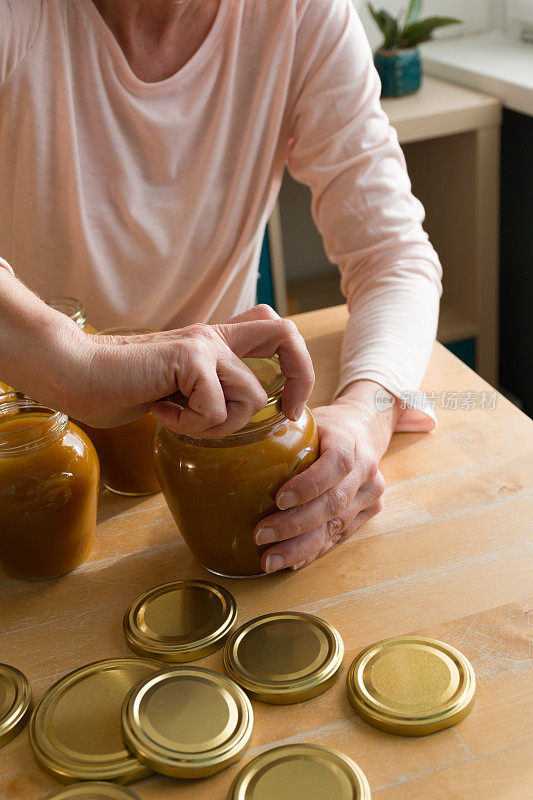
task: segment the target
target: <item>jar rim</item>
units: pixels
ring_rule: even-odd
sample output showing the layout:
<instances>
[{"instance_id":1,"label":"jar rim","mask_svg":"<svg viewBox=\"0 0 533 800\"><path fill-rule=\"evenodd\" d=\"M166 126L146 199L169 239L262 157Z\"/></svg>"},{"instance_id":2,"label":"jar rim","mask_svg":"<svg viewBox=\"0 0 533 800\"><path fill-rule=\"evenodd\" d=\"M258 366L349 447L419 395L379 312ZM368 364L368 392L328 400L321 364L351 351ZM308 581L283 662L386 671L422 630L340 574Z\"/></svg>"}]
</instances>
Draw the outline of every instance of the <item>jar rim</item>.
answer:
<instances>
[{"instance_id":1,"label":"jar rim","mask_svg":"<svg viewBox=\"0 0 533 800\"><path fill-rule=\"evenodd\" d=\"M72 319L75 323L81 327L87 322L87 313L85 308L81 302L76 298L69 296L55 296L45 299L46 304L61 313Z\"/></svg>"},{"instance_id":2,"label":"jar rim","mask_svg":"<svg viewBox=\"0 0 533 800\"><path fill-rule=\"evenodd\" d=\"M38 449L50 443L60 435L68 423L68 416L62 412L53 409L46 405L18 393L13 393L16 399L3 401L0 407L0 457L26 454L31 450ZM22 411L22 415L31 413L46 414L46 418L40 421L31 423L24 427L18 427L14 430L2 431L2 423L9 419L18 418Z\"/></svg>"},{"instance_id":3,"label":"jar rim","mask_svg":"<svg viewBox=\"0 0 533 800\"><path fill-rule=\"evenodd\" d=\"M183 441L192 443L194 446L215 447L221 447L234 446L250 442L257 441L257 437L268 431L273 429L277 426L289 421L283 412L279 411L275 416L265 419L254 425L249 424L242 428L220 439L210 439L192 436L175 432L162 423L159 423L158 431L162 428L173 436Z\"/></svg>"},{"instance_id":4,"label":"jar rim","mask_svg":"<svg viewBox=\"0 0 533 800\"><path fill-rule=\"evenodd\" d=\"M122 336L130 336L154 333L160 333L159 329L149 326L133 324L128 325L115 326L98 331L98 335L106 335L113 336L117 335Z\"/></svg>"},{"instance_id":5,"label":"jar rim","mask_svg":"<svg viewBox=\"0 0 533 800\"><path fill-rule=\"evenodd\" d=\"M244 357L240 360L256 377L267 395L267 403L241 428L233 433L227 435L222 439L205 439L184 434L180 434L170 431L180 438L195 441L223 442L240 437L245 437L250 434L260 433L270 428L275 424L287 419L282 409L282 396L285 385L285 377L282 371L278 355L268 357ZM179 389L162 399L170 400L183 408L187 408L189 400ZM270 370L270 374L266 370Z\"/></svg>"}]
</instances>

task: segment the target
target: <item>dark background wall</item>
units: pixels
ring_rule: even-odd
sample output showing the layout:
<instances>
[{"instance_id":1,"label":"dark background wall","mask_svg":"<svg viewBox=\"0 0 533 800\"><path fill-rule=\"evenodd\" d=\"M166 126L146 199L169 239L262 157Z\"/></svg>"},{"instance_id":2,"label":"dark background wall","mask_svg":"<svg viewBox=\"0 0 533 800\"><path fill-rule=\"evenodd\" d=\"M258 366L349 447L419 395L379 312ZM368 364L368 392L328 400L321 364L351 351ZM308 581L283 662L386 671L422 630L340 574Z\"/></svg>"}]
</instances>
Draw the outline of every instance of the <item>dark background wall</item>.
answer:
<instances>
[{"instance_id":1,"label":"dark background wall","mask_svg":"<svg viewBox=\"0 0 533 800\"><path fill-rule=\"evenodd\" d=\"M501 230L501 262L500 283L501 301L500 378L501 386L520 400L526 413L533 417L533 118L505 109L502 132Z\"/></svg>"}]
</instances>

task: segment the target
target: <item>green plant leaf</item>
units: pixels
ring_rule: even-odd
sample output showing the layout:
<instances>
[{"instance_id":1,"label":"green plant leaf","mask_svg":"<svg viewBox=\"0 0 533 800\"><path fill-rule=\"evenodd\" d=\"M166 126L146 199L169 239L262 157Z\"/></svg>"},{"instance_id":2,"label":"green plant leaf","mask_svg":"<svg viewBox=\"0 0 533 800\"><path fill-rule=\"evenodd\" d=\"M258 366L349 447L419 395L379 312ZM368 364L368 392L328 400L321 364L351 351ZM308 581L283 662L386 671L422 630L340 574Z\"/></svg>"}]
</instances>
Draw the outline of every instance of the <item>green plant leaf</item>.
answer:
<instances>
[{"instance_id":1,"label":"green plant leaf","mask_svg":"<svg viewBox=\"0 0 533 800\"><path fill-rule=\"evenodd\" d=\"M407 11L404 25L404 29L419 19L422 8L422 0L411 0L410 4Z\"/></svg>"},{"instance_id":2,"label":"green plant leaf","mask_svg":"<svg viewBox=\"0 0 533 800\"><path fill-rule=\"evenodd\" d=\"M383 48L387 50L393 50L398 48L400 37L400 32L397 21L391 17L390 22L387 28L385 35L385 40L383 44Z\"/></svg>"},{"instance_id":3,"label":"green plant leaf","mask_svg":"<svg viewBox=\"0 0 533 800\"><path fill-rule=\"evenodd\" d=\"M372 17L383 34L384 40L382 47L385 49L391 49L397 45L396 43L399 36L398 26L396 20L387 11L383 10L376 11L370 1L367 5Z\"/></svg>"},{"instance_id":4,"label":"green plant leaf","mask_svg":"<svg viewBox=\"0 0 533 800\"><path fill-rule=\"evenodd\" d=\"M368 9L381 32L385 34L387 26L386 18L388 17L387 12L383 11L376 11L370 2L367 5Z\"/></svg>"},{"instance_id":5,"label":"green plant leaf","mask_svg":"<svg viewBox=\"0 0 533 800\"><path fill-rule=\"evenodd\" d=\"M414 23L404 29L399 46L403 49L416 46L421 43L427 41L432 38L433 31L438 28L454 24L460 24L462 21L456 18L446 17L431 17Z\"/></svg>"},{"instance_id":6,"label":"green plant leaf","mask_svg":"<svg viewBox=\"0 0 533 800\"><path fill-rule=\"evenodd\" d=\"M378 26L381 30L381 24L377 13L375 9L373 8L372 3L368 2L367 5L368 10L371 15Z\"/></svg>"}]
</instances>

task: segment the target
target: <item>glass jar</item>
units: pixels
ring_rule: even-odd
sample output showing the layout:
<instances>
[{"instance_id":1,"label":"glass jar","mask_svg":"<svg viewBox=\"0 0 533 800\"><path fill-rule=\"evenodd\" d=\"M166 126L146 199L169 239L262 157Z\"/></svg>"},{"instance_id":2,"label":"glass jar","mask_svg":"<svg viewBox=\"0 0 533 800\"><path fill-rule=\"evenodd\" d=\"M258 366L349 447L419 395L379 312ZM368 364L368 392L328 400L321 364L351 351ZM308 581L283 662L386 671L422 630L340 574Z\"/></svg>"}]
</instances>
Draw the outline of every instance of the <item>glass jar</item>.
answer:
<instances>
[{"instance_id":1,"label":"glass jar","mask_svg":"<svg viewBox=\"0 0 533 800\"><path fill-rule=\"evenodd\" d=\"M20 395L10 395L13 399L0 405L0 564L14 577L28 579L42 579L60 576L72 570L86 559L93 545L95 533L99 471L97 455L88 437L63 415Z\"/></svg>"},{"instance_id":2,"label":"glass jar","mask_svg":"<svg viewBox=\"0 0 533 800\"><path fill-rule=\"evenodd\" d=\"M96 329L87 322L87 313L85 308L77 298L66 297L53 297L45 299L46 304L67 316L75 322L81 328L87 333L92 334L96 334Z\"/></svg>"},{"instance_id":3,"label":"glass jar","mask_svg":"<svg viewBox=\"0 0 533 800\"><path fill-rule=\"evenodd\" d=\"M269 397L269 403L243 429L220 440L200 439L177 434L159 423L154 438L154 463L168 506L189 549L204 568L217 575L225 577L249 577L264 574L261 568L261 554L271 545L257 546L253 538L253 531L258 522L276 510L275 499L277 492L289 478L303 471L316 460L318 453L318 436L313 416L308 408L297 422L289 421L281 412L281 396L284 382L277 359L243 359L259 378ZM262 375L266 369L271 371L271 377L265 381Z\"/></svg>"},{"instance_id":4,"label":"glass jar","mask_svg":"<svg viewBox=\"0 0 533 800\"><path fill-rule=\"evenodd\" d=\"M85 309L77 299L68 297L45 298L45 303L56 310L72 319L81 328L87 333L94 334L97 330L87 322L87 314ZM5 393L14 391L9 385L4 382L0 381L0 402L5 401Z\"/></svg>"},{"instance_id":5,"label":"glass jar","mask_svg":"<svg viewBox=\"0 0 533 800\"><path fill-rule=\"evenodd\" d=\"M3 403L12 398L14 394L14 390L10 386L4 382L0 381L0 403Z\"/></svg>"},{"instance_id":6,"label":"glass jar","mask_svg":"<svg viewBox=\"0 0 533 800\"><path fill-rule=\"evenodd\" d=\"M86 425L82 426L90 437L96 448L100 460L101 478L105 487L116 494L131 496L149 495L160 491L160 485L153 465L152 450L152 442L157 422L152 415L146 414L133 421L111 428L94 428ZM145 327L118 327L98 332L101 335L113 335L130 336L157 332L157 329Z\"/></svg>"},{"instance_id":7,"label":"glass jar","mask_svg":"<svg viewBox=\"0 0 533 800\"><path fill-rule=\"evenodd\" d=\"M0 391L0 403L2 406L7 403L15 401L20 398L24 398L26 396L21 393L17 392L12 389L8 387L8 391Z\"/></svg>"}]
</instances>

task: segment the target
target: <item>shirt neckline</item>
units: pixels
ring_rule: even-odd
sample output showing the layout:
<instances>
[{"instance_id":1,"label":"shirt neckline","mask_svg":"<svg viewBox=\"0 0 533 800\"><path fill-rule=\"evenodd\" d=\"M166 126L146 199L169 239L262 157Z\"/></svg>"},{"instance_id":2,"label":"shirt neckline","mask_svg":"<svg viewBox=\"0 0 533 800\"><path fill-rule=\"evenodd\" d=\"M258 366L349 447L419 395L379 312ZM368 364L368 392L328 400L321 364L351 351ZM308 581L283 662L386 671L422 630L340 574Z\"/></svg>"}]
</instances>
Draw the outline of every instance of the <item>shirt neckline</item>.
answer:
<instances>
[{"instance_id":1,"label":"shirt neckline","mask_svg":"<svg viewBox=\"0 0 533 800\"><path fill-rule=\"evenodd\" d=\"M215 19L206 37L199 47L187 62L171 76L160 81L152 82L143 81L133 72L126 57L114 35L91 0L78 0L91 20L97 35L106 45L121 77L125 85L134 90L141 93L162 94L174 88L182 82L188 79L205 61L210 54L228 17L228 11L232 0L221 0Z\"/></svg>"}]
</instances>

